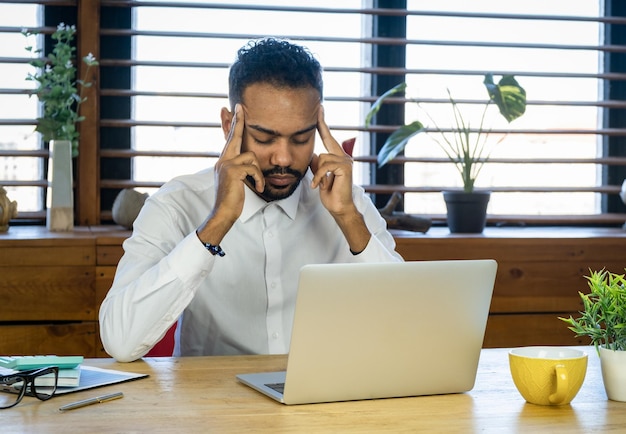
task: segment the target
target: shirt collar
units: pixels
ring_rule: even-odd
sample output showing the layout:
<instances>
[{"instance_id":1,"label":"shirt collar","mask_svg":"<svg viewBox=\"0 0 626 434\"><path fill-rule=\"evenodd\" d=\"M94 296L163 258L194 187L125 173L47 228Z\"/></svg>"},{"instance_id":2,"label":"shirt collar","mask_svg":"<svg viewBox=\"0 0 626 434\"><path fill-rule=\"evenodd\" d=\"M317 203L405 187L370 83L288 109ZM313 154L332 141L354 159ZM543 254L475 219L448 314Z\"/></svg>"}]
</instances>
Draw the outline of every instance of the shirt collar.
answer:
<instances>
[{"instance_id":1,"label":"shirt collar","mask_svg":"<svg viewBox=\"0 0 626 434\"><path fill-rule=\"evenodd\" d=\"M285 199L267 202L256 194L248 185L245 185L245 196L243 209L239 219L243 222L246 222L256 214L268 206L272 204L279 206L288 217L293 220L295 218L302 191L302 183L306 181L306 176L300 183L292 195Z\"/></svg>"}]
</instances>

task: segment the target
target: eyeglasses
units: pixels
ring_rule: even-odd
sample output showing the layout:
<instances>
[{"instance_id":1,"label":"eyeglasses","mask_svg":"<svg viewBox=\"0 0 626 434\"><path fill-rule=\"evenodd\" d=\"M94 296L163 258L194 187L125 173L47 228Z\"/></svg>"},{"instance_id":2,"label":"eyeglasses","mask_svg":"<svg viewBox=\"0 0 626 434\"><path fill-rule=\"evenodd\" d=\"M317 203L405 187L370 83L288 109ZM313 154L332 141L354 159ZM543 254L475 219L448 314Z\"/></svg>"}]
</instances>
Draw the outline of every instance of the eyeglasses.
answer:
<instances>
[{"instance_id":1,"label":"eyeglasses","mask_svg":"<svg viewBox=\"0 0 626 434\"><path fill-rule=\"evenodd\" d=\"M47 400L51 398L56 391L58 382L58 367L54 366L25 371L17 372L4 376L0 376L0 409L11 408L19 403L25 395L34 396L40 400Z\"/></svg>"}]
</instances>

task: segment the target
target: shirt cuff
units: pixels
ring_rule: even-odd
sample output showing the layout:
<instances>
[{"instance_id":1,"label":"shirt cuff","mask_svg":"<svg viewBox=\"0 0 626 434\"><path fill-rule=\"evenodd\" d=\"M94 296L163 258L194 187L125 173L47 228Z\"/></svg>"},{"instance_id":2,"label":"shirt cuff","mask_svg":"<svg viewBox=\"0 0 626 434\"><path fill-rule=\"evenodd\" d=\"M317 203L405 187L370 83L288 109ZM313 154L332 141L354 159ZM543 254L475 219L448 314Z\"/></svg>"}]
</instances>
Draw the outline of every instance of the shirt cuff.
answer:
<instances>
[{"instance_id":1,"label":"shirt cuff","mask_svg":"<svg viewBox=\"0 0 626 434\"><path fill-rule=\"evenodd\" d=\"M197 236L194 230L193 232L184 238L170 253L167 259L171 269L181 281L186 284L191 283L198 278L203 279L212 269L214 264L215 258L204 246Z\"/></svg>"},{"instance_id":2,"label":"shirt cuff","mask_svg":"<svg viewBox=\"0 0 626 434\"><path fill-rule=\"evenodd\" d=\"M371 263L386 262L402 262L403 260L401 256L396 252L390 252L383 242L373 235L372 235L368 243L362 252L355 254L351 251L355 262Z\"/></svg>"}]
</instances>

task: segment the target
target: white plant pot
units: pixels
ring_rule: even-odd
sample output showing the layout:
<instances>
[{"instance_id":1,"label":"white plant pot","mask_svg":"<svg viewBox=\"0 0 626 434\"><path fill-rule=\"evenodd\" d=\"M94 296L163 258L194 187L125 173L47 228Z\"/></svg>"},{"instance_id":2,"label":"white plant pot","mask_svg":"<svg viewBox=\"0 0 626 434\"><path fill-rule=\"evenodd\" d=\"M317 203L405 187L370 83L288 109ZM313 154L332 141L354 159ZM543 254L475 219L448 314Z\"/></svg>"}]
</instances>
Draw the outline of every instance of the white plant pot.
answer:
<instances>
[{"instance_id":1,"label":"white plant pot","mask_svg":"<svg viewBox=\"0 0 626 434\"><path fill-rule=\"evenodd\" d=\"M615 351L600 347L600 358L603 381L607 396L610 400L617 401L626 402L626 351Z\"/></svg>"},{"instance_id":2,"label":"white plant pot","mask_svg":"<svg viewBox=\"0 0 626 434\"><path fill-rule=\"evenodd\" d=\"M49 231L71 231L74 227L74 213L72 159L72 150L71 141L63 140L54 140L49 142L50 150L50 156L48 172L47 210L46 224Z\"/></svg>"}]
</instances>

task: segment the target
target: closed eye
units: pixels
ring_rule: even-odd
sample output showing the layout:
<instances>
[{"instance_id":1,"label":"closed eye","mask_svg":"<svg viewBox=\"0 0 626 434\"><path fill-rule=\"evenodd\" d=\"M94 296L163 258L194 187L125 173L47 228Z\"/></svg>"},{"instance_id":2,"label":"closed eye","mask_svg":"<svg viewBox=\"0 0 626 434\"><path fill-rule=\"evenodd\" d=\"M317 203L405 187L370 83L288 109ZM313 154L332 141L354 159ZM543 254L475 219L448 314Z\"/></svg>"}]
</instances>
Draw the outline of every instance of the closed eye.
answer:
<instances>
[{"instance_id":1,"label":"closed eye","mask_svg":"<svg viewBox=\"0 0 626 434\"><path fill-rule=\"evenodd\" d=\"M251 135L255 142L262 145L267 145L271 144L276 140L276 136L270 136L270 137L266 139L262 139L257 137L253 135Z\"/></svg>"},{"instance_id":2,"label":"closed eye","mask_svg":"<svg viewBox=\"0 0 626 434\"><path fill-rule=\"evenodd\" d=\"M297 145L303 145L309 143L312 138L314 134L308 134L304 135L300 135L292 137L292 142Z\"/></svg>"}]
</instances>

